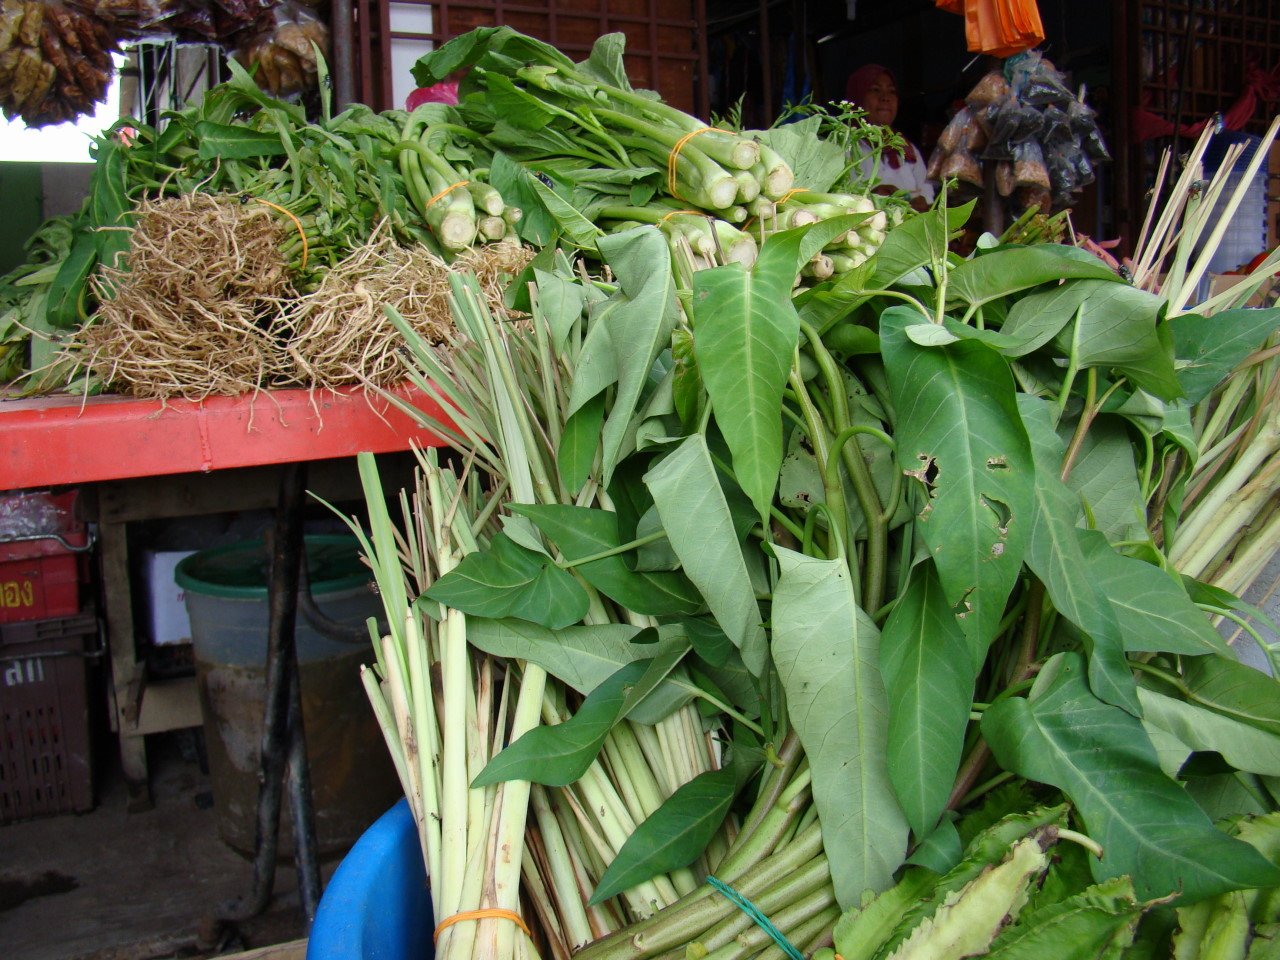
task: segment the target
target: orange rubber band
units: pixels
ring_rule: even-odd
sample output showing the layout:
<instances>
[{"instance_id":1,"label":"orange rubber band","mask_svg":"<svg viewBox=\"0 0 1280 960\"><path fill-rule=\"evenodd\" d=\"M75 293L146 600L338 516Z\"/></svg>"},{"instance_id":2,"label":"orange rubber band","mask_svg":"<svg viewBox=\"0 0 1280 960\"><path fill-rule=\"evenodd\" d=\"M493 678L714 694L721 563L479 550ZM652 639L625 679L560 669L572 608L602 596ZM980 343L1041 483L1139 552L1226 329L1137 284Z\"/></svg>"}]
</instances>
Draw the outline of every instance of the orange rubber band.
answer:
<instances>
[{"instance_id":1,"label":"orange rubber band","mask_svg":"<svg viewBox=\"0 0 1280 960\"><path fill-rule=\"evenodd\" d=\"M290 211L283 207L261 198L252 198L257 202L272 208L288 216L293 222L300 236L302 244L302 257L299 271L305 271L308 259L309 249L307 237L299 218Z\"/></svg>"},{"instance_id":2,"label":"orange rubber band","mask_svg":"<svg viewBox=\"0 0 1280 960\"><path fill-rule=\"evenodd\" d=\"M468 911L464 911L447 918L436 927L433 937L433 943L437 942L442 932L451 925L463 921L493 918L508 919L515 923L533 940L533 935L526 923L520 915L508 910L497 908L485 908Z\"/></svg>"},{"instance_id":3,"label":"orange rubber band","mask_svg":"<svg viewBox=\"0 0 1280 960\"><path fill-rule=\"evenodd\" d=\"M667 165L669 194L674 197L681 199L676 189L677 163L680 152L689 141L699 135L709 132L731 133L732 132L710 127L704 127L688 133L681 137L669 153Z\"/></svg>"},{"instance_id":4,"label":"orange rubber band","mask_svg":"<svg viewBox=\"0 0 1280 960\"><path fill-rule=\"evenodd\" d=\"M424 207L424 211L456 189L468 185L470 181L464 180L453 184L436 194L427 201Z\"/></svg>"},{"instance_id":5,"label":"orange rubber band","mask_svg":"<svg viewBox=\"0 0 1280 960\"><path fill-rule=\"evenodd\" d=\"M670 218L677 215L684 215L707 216L703 211L685 209L687 210L674 210L666 214L660 219L659 224L665 223Z\"/></svg>"}]
</instances>

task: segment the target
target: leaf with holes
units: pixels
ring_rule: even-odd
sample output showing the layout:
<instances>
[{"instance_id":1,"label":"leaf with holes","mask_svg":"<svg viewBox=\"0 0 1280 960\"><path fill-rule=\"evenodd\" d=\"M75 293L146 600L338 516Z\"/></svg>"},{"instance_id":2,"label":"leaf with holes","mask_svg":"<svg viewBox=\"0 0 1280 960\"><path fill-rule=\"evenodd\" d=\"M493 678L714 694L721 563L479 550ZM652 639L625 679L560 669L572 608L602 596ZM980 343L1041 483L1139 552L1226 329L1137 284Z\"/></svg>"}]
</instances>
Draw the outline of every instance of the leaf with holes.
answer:
<instances>
[{"instance_id":1,"label":"leaf with holes","mask_svg":"<svg viewBox=\"0 0 1280 960\"><path fill-rule=\"evenodd\" d=\"M969 641L975 669L982 663L1019 573L1032 526L1035 473L1028 439L1019 417L1013 378L1006 360L981 342L966 340L943 347L925 348L910 341L904 330L921 319L912 308L894 306L881 315L881 331L884 361L896 411L897 454L901 469L924 485L924 496L916 527L933 557L948 602L955 608Z\"/></svg>"}]
</instances>

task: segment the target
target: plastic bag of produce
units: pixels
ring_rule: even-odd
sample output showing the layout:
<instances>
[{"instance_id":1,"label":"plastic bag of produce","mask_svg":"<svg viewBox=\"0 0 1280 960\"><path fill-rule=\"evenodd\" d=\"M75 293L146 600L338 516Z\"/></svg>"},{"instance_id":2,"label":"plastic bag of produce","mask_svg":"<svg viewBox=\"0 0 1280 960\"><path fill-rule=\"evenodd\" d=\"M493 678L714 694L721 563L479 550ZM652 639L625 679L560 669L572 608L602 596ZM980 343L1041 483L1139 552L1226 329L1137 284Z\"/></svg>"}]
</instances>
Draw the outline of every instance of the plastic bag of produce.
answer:
<instances>
[{"instance_id":1,"label":"plastic bag of produce","mask_svg":"<svg viewBox=\"0 0 1280 960\"><path fill-rule=\"evenodd\" d=\"M971 151L961 146L947 156L941 165L939 179L954 178L962 182L981 188L983 184L983 177L980 163Z\"/></svg>"},{"instance_id":2,"label":"plastic bag of produce","mask_svg":"<svg viewBox=\"0 0 1280 960\"><path fill-rule=\"evenodd\" d=\"M260 87L276 96L292 95L317 86L317 63L313 43L320 48L321 54L328 57L330 37L328 28L311 9L292 0L274 7L252 30L245 33L234 51L235 58L253 73Z\"/></svg>"},{"instance_id":3,"label":"plastic bag of produce","mask_svg":"<svg viewBox=\"0 0 1280 960\"><path fill-rule=\"evenodd\" d=\"M90 13L57 0L5 0L0 7L0 105L9 119L21 116L27 125L35 127L62 122L93 111L95 103L103 101L115 69L110 54L117 49L115 37L105 24Z\"/></svg>"},{"instance_id":4,"label":"plastic bag of produce","mask_svg":"<svg viewBox=\"0 0 1280 960\"><path fill-rule=\"evenodd\" d=\"M1069 201L1070 196L1085 184L1080 183L1074 158L1081 152L1073 140L1056 142L1044 149L1044 165L1048 173L1049 184L1056 202L1062 204Z\"/></svg>"},{"instance_id":5,"label":"plastic bag of produce","mask_svg":"<svg viewBox=\"0 0 1280 960\"><path fill-rule=\"evenodd\" d=\"M997 190L1002 197L1011 197L1017 188L1017 183L1014 173L1014 164L1007 160L996 161L995 179Z\"/></svg>"},{"instance_id":6,"label":"plastic bag of produce","mask_svg":"<svg viewBox=\"0 0 1280 960\"><path fill-rule=\"evenodd\" d=\"M1035 106L1045 106L1051 104L1068 104L1075 99L1064 83L1062 76L1053 64L1035 50L1013 57L1010 64L1012 90L1022 103Z\"/></svg>"},{"instance_id":7,"label":"plastic bag of produce","mask_svg":"<svg viewBox=\"0 0 1280 960\"><path fill-rule=\"evenodd\" d=\"M994 70L987 73L975 86L966 97L966 103L970 109L976 113L983 107L1000 101L1009 96L1012 91L1001 70Z\"/></svg>"},{"instance_id":8,"label":"plastic bag of produce","mask_svg":"<svg viewBox=\"0 0 1280 960\"><path fill-rule=\"evenodd\" d=\"M986 110L990 131L984 157L1000 159L1012 159L1015 144L1038 138L1043 125L1043 118L1039 110L1021 103L1012 95L988 106Z\"/></svg>"},{"instance_id":9,"label":"plastic bag of produce","mask_svg":"<svg viewBox=\"0 0 1280 960\"><path fill-rule=\"evenodd\" d=\"M1047 190L1051 189L1049 175L1042 149L1038 142L1031 140L1013 145L1014 178L1019 187L1037 187Z\"/></svg>"},{"instance_id":10,"label":"plastic bag of produce","mask_svg":"<svg viewBox=\"0 0 1280 960\"><path fill-rule=\"evenodd\" d=\"M1096 112L1079 100L1074 100L1068 105L1067 112L1073 132L1081 144L1088 157L1095 161L1106 161L1112 159L1096 121Z\"/></svg>"},{"instance_id":11,"label":"plastic bag of produce","mask_svg":"<svg viewBox=\"0 0 1280 960\"><path fill-rule=\"evenodd\" d=\"M938 147L948 154L962 148L973 150L985 142L986 136L971 110L967 107L959 110L944 129L939 138Z\"/></svg>"}]
</instances>

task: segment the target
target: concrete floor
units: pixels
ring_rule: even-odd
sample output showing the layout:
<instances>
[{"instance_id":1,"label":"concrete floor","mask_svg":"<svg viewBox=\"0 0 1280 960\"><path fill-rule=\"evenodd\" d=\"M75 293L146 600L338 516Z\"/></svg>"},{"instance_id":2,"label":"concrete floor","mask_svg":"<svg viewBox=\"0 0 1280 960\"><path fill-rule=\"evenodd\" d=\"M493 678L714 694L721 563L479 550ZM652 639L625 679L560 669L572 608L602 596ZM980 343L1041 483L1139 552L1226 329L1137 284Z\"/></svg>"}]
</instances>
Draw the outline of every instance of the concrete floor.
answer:
<instances>
[{"instance_id":1,"label":"concrete floor","mask_svg":"<svg viewBox=\"0 0 1280 960\"><path fill-rule=\"evenodd\" d=\"M0 827L0 955L9 960L161 960L165 958L210 956L289 941L304 936L293 869L282 864L277 873L276 896L265 915L231 929L212 920L218 905L249 891L252 865L219 839L208 778L194 758L189 731L149 738L155 809L135 814L126 813L126 792L117 766L105 759L98 780L98 806L88 814L32 820ZM325 872L326 880L337 863L329 863Z\"/></svg>"}]
</instances>

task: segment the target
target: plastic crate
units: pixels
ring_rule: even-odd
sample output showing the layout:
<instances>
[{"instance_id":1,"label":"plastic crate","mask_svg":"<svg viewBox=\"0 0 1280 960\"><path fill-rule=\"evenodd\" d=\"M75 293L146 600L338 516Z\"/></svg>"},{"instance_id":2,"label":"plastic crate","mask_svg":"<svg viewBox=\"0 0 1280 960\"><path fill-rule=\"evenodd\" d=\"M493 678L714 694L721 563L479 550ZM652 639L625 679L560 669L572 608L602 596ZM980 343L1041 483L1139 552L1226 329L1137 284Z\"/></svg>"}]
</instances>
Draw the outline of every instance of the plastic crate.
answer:
<instances>
[{"instance_id":1,"label":"plastic crate","mask_svg":"<svg viewBox=\"0 0 1280 960\"><path fill-rule=\"evenodd\" d=\"M1 494L0 499L0 623L75 616L80 612L81 585L87 578L87 551L92 544L85 525L74 518L76 491L62 494L39 492Z\"/></svg>"},{"instance_id":2,"label":"plastic crate","mask_svg":"<svg viewBox=\"0 0 1280 960\"><path fill-rule=\"evenodd\" d=\"M98 625L96 616L90 612L71 617L0 625L0 823L29 818L90 810L93 805L92 765L87 690L87 658L97 650Z\"/></svg>"}]
</instances>

